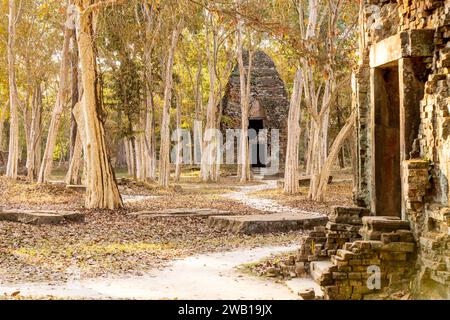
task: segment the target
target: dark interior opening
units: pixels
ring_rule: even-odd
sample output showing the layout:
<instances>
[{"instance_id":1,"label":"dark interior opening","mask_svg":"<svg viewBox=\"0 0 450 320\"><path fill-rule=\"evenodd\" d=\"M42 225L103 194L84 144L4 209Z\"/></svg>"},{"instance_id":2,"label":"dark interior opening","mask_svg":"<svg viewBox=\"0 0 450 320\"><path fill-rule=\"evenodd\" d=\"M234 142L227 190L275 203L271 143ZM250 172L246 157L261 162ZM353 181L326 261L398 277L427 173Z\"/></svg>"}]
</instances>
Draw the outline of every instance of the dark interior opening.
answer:
<instances>
[{"instance_id":1,"label":"dark interior opening","mask_svg":"<svg viewBox=\"0 0 450 320\"><path fill-rule=\"evenodd\" d=\"M260 168L262 167L266 167L265 162L266 156L265 151L266 153L266 148L263 144L257 143L252 143L252 140L250 136L250 158L252 167ZM251 129L255 130L257 135L259 134L260 130L264 129L263 119L249 119L249 125L248 129L250 130Z\"/></svg>"},{"instance_id":2,"label":"dark interior opening","mask_svg":"<svg viewBox=\"0 0 450 320\"><path fill-rule=\"evenodd\" d=\"M375 73L374 86L375 90L374 131L374 142L375 154L374 175L376 200L375 201L375 211L378 216L401 216L401 168L400 164L401 160L400 145L400 107L399 84L399 78L398 65L386 68L376 68Z\"/></svg>"}]
</instances>

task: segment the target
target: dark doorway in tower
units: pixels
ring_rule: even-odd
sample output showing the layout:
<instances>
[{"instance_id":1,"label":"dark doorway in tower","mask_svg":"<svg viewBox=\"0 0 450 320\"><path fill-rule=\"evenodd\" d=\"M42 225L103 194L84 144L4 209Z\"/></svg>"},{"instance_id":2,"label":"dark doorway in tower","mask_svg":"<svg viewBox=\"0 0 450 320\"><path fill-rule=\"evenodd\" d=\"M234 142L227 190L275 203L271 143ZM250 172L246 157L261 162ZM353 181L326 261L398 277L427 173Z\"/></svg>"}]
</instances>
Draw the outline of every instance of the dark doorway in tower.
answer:
<instances>
[{"instance_id":1,"label":"dark doorway in tower","mask_svg":"<svg viewBox=\"0 0 450 320\"><path fill-rule=\"evenodd\" d=\"M258 139L259 134L264 127L263 119L249 119L249 143L250 141L249 147L249 151L251 163L251 167L257 168L266 167L266 157L267 147L262 139Z\"/></svg>"}]
</instances>

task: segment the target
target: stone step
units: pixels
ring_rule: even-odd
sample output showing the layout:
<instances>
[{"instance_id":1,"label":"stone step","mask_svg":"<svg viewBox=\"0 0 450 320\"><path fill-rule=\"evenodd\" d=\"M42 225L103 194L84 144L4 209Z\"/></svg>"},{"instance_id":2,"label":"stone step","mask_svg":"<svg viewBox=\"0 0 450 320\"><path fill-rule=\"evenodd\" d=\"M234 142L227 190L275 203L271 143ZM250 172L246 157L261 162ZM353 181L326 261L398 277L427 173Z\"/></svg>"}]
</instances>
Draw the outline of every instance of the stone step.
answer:
<instances>
[{"instance_id":1,"label":"stone step","mask_svg":"<svg viewBox=\"0 0 450 320\"><path fill-rule=\"evenodd\" d=\"M325 261L314 261L310 263L310 274L312 278L315 282L320 283L323 274L328 273L333 264L331 261L327 260Z\"/></svg>"},{"instance_id":2,"label":"stone step","mask_svg":"<svg viewBox=\"0 0 450 320\"><path fill-rule=\"evenodd\" d=\"M209 217L208 222L209 226L223 230L227 230L234 233L247 234L255 234L277 232L286 232L298 230L312 230L315 226L324 225L327 223L328 219L326 216L318 214L306 214L286 212L287 213L278 213L262 215L220 216L213 216Z\"/></svg>"},{"instance_id":3,"label":"stone step","mask_svg":"<svg viewBox=\"0 0 450 320\"><path fill-rule=\"evenodd\" d=\"M358 207L352 207L334 206L332 212L329 217L330 221L332 222L346 224L362 225L362 217L370 215L370 210L366 208Z\"/></svg>"},{"instance_id":4,"label":"stone step","mask_svg":"<svg viewBox=\"0 0 450 320\"><path fill-rule=\"evenodd\" d=\"M66 188L72 190L80 192L85 192L86 190L86 186L82 185L66 185Z\"/></svg>"},{"instance_id":5,"label":"stone step","mask_svg":"<svg viewBox=\"0 0 450 320\"><path fill-rule=\"evenodd\" d=\"M300 176L299 181L299 186L309 186L310 184L311 179L310 176ZM281 179L277 181L277 185L279 188L283 188L284 186L284 179ZM333 177L329 175L328 184L331 184L333 181Z\"/></svg>"},{"instance_id":6,"label":"stone step","mask_svg":"<svg viewBox=\"0 0 450 320\"><path fill-rule=\"evenodd\" d=\"M363 226L358 233L363 237L364 240L381 240L383 234L397 232L401 230L406 231L410 231L410 225L408 221L402 220L400 218L391 216L366 216L362 218Z\"/></svg>"},{"instance_id":7,"label":"stone step","mask_svg":"<svg viewBox=\"0 0 450 320\"><path fill-rule=\"evenodd\" d=\"M286 286L291 290L294 294L299 295L299 298L304 300L319 299L324 299L324 294L319 284L309 277L304 278L295 278L285 281ZM314 291L314 296L309 296L309 292Z\"/></svg>"},{"instance_id":8,"label":"stone step","mask_svg":"<svg viewBox=\"0 0 450 320\"><path fill-rule=\"evenodd\" d=\"M85 214L79 212L59 211L37 210L10 209L4 210L0 209L0 221L6 221L19 222L29 224L59 224L65 222L76 222L80 223L85 221Z\"/></svg>"},{"instance_id":9,"label":"stone step","mask_svg":"<svg viewBox=\"0 0 450 320\"><path fill-rule=\"evenodd\" d=\"M204 208L177 208L173 209L169 209L153 211L141 211L129 213L130 216L134 216L140 218L145 218L166 217L179 217L194 216L205 217L226 215L230 215L231 212L223 210Z\"/></svg>"}]
</instances>

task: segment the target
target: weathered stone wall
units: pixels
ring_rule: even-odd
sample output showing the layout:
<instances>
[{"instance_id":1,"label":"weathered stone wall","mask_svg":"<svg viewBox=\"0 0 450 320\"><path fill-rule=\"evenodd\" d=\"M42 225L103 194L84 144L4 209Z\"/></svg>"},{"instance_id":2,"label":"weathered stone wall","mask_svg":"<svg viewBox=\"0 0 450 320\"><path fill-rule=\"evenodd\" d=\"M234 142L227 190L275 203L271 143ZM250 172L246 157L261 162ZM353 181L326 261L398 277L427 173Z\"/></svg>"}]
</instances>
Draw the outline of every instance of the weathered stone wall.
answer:
<instances>
[{"instance_id":1,"label":"weathered stone wall","mask_svg":"<svg viewBox=\"0 0 450 320\"><path fill-rule=\"evenodd\" d=\"M280 165L284 165L284 155L287 139L287 120L289 108L289 101L286 89L283 81L280 76L272 59L265 53L261 51L256 51L253 58L251 79L250 118L254 117L263 119L265 129L276 129L280 130ZM236 65L231 75L222 101L223 105L223 114L222 129L233 128L241 128L240 83L239 67ZM244 55L244 66L248 67L248 51Z\"/></svg>"},{"instance_id":2,"label":"weathered stone wall","mask_svg":"<svg viewBox=\"0 0 450 320\"><path fill-rule=\"evenodd\" d=\"M372 138L372 114L370 82L371 72L370 49L380 42L401 32L429 29L434 34L431 45L432 55L414 60L418 64L411 64L410 72L420 72L420 81L415 83L423 88L403 88L408 95L421 95L420 101L413 111L415 117L420 116L420 123L414 143L405 147L409 151L402 164L403 218L410 222L413 234L418 245L415 284L416 294L431 297L447 298L450 290L450 265L449 192L448 179L450 170L450 0L362 0L360 23L360 61L353 80L354 102L358 112L356 123L358 170L357 191L354 196L356 204L370 208L374 184L372 174L372 152L374 148ZM405 67L403 62L399 62L399 67ZM379 215L383 213L372 212Z\"/></svg>"}]
</instances>

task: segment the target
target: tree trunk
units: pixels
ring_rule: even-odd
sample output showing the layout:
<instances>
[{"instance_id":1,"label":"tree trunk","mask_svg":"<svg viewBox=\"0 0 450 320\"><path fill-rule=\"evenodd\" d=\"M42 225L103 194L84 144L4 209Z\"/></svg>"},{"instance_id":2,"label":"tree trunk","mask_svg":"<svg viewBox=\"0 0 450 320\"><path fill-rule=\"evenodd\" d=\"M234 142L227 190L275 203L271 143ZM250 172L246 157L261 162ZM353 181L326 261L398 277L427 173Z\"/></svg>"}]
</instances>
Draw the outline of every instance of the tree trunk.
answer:
<instances>
[{"instance_id":1,"label":"tree trunk","mask_svg":"<svg viewBox=\"0 0 450 320\"><path fill-rule=\"evenodd\" d=\"M66 184L71 185L79 185L81 184L81 180L80 169L82 161L82 145L80 135L78 132L75 139L75 145L74 145L69 167L65 179Z\"/></svg>"},{"instance_id":2,"label":"tree trunk","mask_svg":"<svg viewBox=\"0 0 450 320\"><path fill-rule=\"evenodd\" d=\"M212 13L206 12L207 24L207 34L206 41L209 78L209 94L206 115L206 123L205 132L203 136L203 140L201 166L201 177L203 182L217 182L219 176L217 170L218 154L218 140L216 124L217 123L216 118L217 109L215 95L217 77L216 74L216 65L215 56L217 48L217 33L210 29L214 29Z\"/></svg>"},{"instance_id":3,"label":"tree trunk","mask_svg":"<svg viewBox=\"0 0 450 320\"><path fill-rule=\"evenodd\" d=\"M79 62L78 49L76 37L76 31L73 31L73 34L71 38L72 44L72 48L70 56L71 73L71 112L72 111L76 104L80 101L81 97L79 87L79 79L78 64ZM76 140L78 135L78 131L76 121L72 113L71 113L70 141L70 156L71 162L75 152L76 144Z\"/></svg>"},{"instance_id":4,"label":"tree trunk","mask_svg":"<svg viewBox=\"0 0 450 320\"><path fill-rule=\"evenodd\" d=\"M155 13L153 8L146 4L142 5L146 16L144 52L145 64L146 68L145 72L146 84L146 109L145 132L144 138L145 150L144 158L145 158L146 167L145 178L152 181L156 180L156 169L157 165L156 154L156 144L155 121L154 91L153 74L153 65L152 54L156 41L156 37L162 25L162 20L160 17L155 26Z\"/></svg>"},{"instance_id":5,"label":"tree trunk","mask_svg":"<svg viewBox=\"0 0 450 320\"><path fill-rule=\"evenodd\" d=\"M248 132L249 122L249 111L251 88L251 75L252 67L253 53L249 51L249 60L247 72L245 70L243 63L242 58L239 58L239 64L241 84L241 130L240 155L240 182L246 182L251 179L249 147L249 136ZM240 49L240 53L237 54L242 57L242 43L241 41Z\"/></svg>"},{"instance_id":6,"label":"tree trunk","mask_svg":"<svg viewBox=\"0 0 450 320\"><path fill-rule=\"evenodd\" d=\"M89 0L80 1L85 9L80 12L78 39L78 46L79 50L82 79L84 94L81 102L75 110L74 114L81 134L86 163L86 208L115 209L123 207L122 199L117 186L114 173L111 166L106 147L105 135L103 122L100 118L101 109L98 101L96 81L97 80L94 29L93 22L95 13L91 10L87 11L92 2Z\"/></svg>"},{"instance_id":7,"label":"tree trunk","mask_svg":"<svg viewBox=\"0 0 450 320\"><path fill-rule=\"evenodd\" d=\"M157 164L156 157L156 143L155 120L155 113L153 97L153 93L148 93L147 101L146 120L145 138L146 160L148 163L147 167L146 178L152 181L156 180L156 168Z\"/></svg>"},{"instance_id":8,"label":"tree trunk","mask_svg":"<svg viewBox=\"0 0 450 320\"><path fill-rule=\"evenodd\" d=\"M202 108L202 63L202 59L200 54L199 56L198 67L196 77L195 85L196 89L195 102L195 115L193 127L194 134L193 153L193 157L191 157L194 164L200 164L202 156L202 114L201 116Z\"/></svg>"},{"instance_id":9,"label":"tree trunk","mask_svg":"<svg viewBox=\"0 0 450 320\"><path fill-rule=\"evenodd\" d=\"M31 122L30 130L28 139L27 164L27 168L28 178L30 182L34 182L37 175L37 168L38 168L36 159L39 155L40 148L41 126L42 95L40 84L38 84L35 89L33 95L32 107Z\"/></svg>"},{"instance_id":10,"label":"tree trunk","mask_svg":"<svg viewBox=\"0 0 450 320\"><path fill-rule=\"evenodd\" d=\"M57 95L48 132L46 145L43 158L40 169L38 179L38 183L43 183L47 181L52 169L53 163L53 154L55 147L61 117L67 96L68 79L69 57L69 49L70 39L72 34L71 30L66 27L64 31L64 39L62 53L62 58L60 68L60 81Z\"/></svg>"},{"instance_id":11,"label":"tree trunk","mask_svg":"<svg viewBox=\"0 0 450 320\"><path fill-rule=\"evenodd\" d=\"M134 180L137 180L137 166L138 168L136 153L137 155L136 140L136 139L133 135L129 141L130 147L130 152L132 167L132 176Z\"/></svg>"},{"instance_id":12,"label":"tree trunk","mask_svg":"<svg viewBox=\"0 0 450 320\"><path fill-rule=\"evenodd\" d=\"M123 141L125 146L126 159L127 163L128 175L132 177L135 177L135 156L134 156L132 140L125 137Z\"/></svg>"},{"instance_id":13,"label":"tree trunk","mask_svg":"<svg viewBox=\"0 0 450 320\"><path fill-rule=\"evenodd\" d=\"M319 183L317 189L313 190L312 199L318 201L323 201L325 192L328 184L328 179L333 165L343 144L350 135L351 135L354 124L354 121L357 113L353 111L351 115L342 129L341 129L332 146L329 154L320 173Z\"/></svg>"},{"instance_id":14,"label":"tree trunk","mask_svg":"<svg viewBox=\"0 0 450 320\"><path fill-rule=\"evenodd\" d=\"M284 192L288 194L295 194L299 192L299 164L298 166L299 156L300 133L301 129L300 127L301 107L302 89L303 87L301 70L299 69L296 73L289 111L288 122L288 134L285 169L284 180Z\"/></svg>"},{"instance_id":15,"label":"tree trunk","mask_svg":"<svg viewBox=\"0 0 450 320\"><path fill-rule=\"evenodd\" d=\"M251 179L248 136L249 116L249 109L251 90L251 78L253 54L250 50L248 53L248 66L246 72L243 59L243 33L244 23L241 17L238 22L237 33L237 52L240 80L240 93L241 115L241 133L240 150L238 154L239 158L238 165L238 176L241 182L246 182Z\"/></svg>"},{"instance_id":16,"label":"tree trunk","mask_svg":"<svg viewBox=\"0 0 450 320\"><path fill-rule=\"evenodd\" d=\"M4 124L5 120L4 117L4 113L0 108L0 153L3 149L3 144ZM0 160L1 162L1 157Z\"/></svg>"},{"instance_id":17,"label":"tree trunk","mask_svg":"<svg viewBox=\"0 0 450 320\"><path fill-rule=\"evenodd\" d=\"M176 157L175 182L179 182L181 174L182 154L182 145L181 118L181 95L179 94L177 95L176 108L176 131L177 129L176 136L177 140Z\"/></svg>"},{"instance_id":18,"label":"tree trunk","mask_svg":"<svg viewBox=\"0 0 450 320\"><path fill-rule=\"evenodd\" d=\"M136 179L139 181L144 181L145 179L146 165L144 157L145 155L145 145L144 141L145 137L145 112L140 112L138 128L132 131L137 133L134 140L135 142L135 152L136 174Z\"/></svg>"},{"instance_id":19,"label":"tree trunk","mask_svg":"<svg viewBox=\"0 0 450 320\"><path fill-rule=\"evenodd\" d=\"M173 30L172 35L170 48L166 65L165 79L164 102L161 129L161 144L160 151L159 174L159 178L158 182L160 186L166 188L169 186L170 170L170 127L169 129L170 121L170 109L172 96L173 78L173 65L175 52L182 26L182 21L180 21L175 29Z\"/></svg>"},{"instance_id":20,"label":"tree trunk","mask_svg":"<svg viewBox=\"0 0 450 320\"><path fill-rule=\"evenodd\" d=\"M8 39L7 52L8 62L9 84L10 117L9 149L7 166L6 171L6 176L13 179L17 179L19 155L19 119L18 114L19 100L16 82L15 60L16 62L15 49L16 25L17 21L15 0L9 0L9 16Z\"/></svg>"},{"instance_id":21,"label":"tree trunk","mask_svg":"<svg viewBox=\"0 0 450 320\"><path fill-rule=\"evenodd\" d=\"M306 152L307 152L306 157L306 175L310 176L312 171L312 167L313 151L314 141L315 123L313 119L310 119L310 122L308 128L308 138Z\"/></svg>"}]
</instances>

